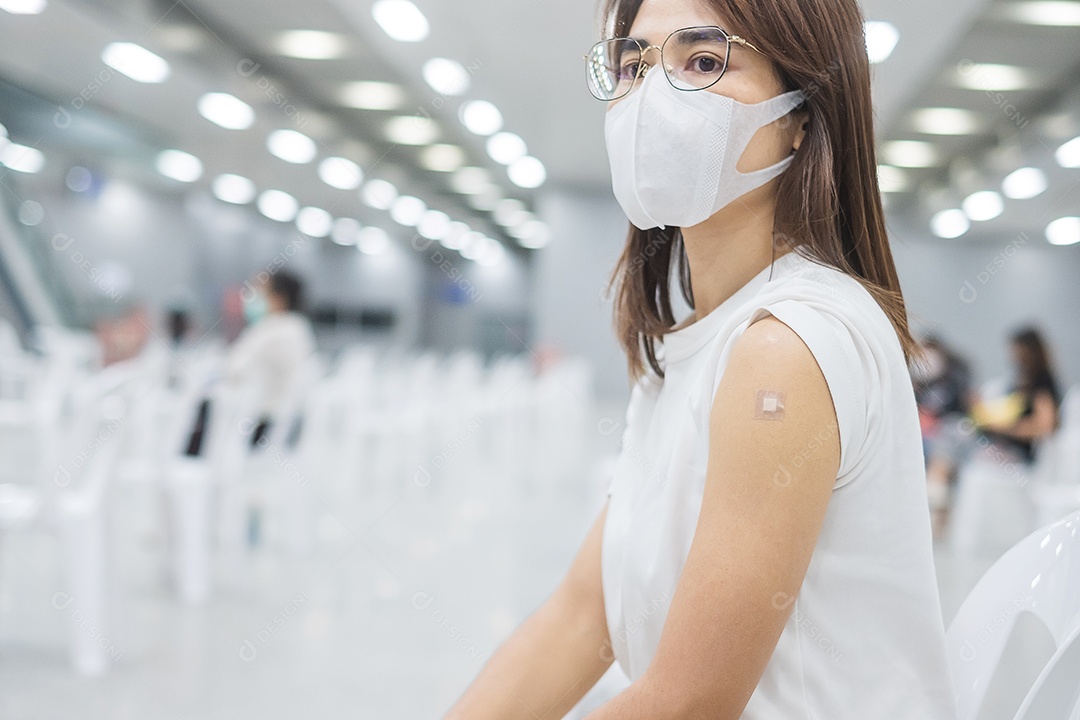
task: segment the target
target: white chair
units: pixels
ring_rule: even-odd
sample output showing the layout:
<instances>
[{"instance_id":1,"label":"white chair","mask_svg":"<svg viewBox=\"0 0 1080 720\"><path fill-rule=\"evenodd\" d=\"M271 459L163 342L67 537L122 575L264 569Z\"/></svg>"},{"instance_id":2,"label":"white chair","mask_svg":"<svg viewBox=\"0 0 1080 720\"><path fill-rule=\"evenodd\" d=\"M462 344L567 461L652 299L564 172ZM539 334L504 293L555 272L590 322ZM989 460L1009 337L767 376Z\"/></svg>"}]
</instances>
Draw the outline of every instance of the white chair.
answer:
<instances>
[{"instance_id":1,"label":"white chair","mask_svg":"<svg viewBox=\"0 0 1080 720\"><path fill-rule=\"evenodd\" d=\"M979 712L1007 641L1020 613L1029 612L1045 626L1053 640L1056 650L1026 694L1013 720L1059 719L1076 720L1080 717L1080 551L1080 513L1076 513L1030 535L1004 554L980 580L961 606L946 635L948 657L958 697L959 720L974 720Z\"/></svg>"},{"instance_id":2,"label":"white chair","mask_svg":"<svg viewBox=\"0 0 1080 720\"><path fill-rule=\"evenodd\" d=\"M1032 485L1032 496L1035 506L1039 525L1045 525L1072 512L1080 509L1080 384L1068 390L1061 406L1059 426L1056 432L1041 445L1038 451L1038 467L1035 481Z\"/></svg>"},{"instance_id":3,"label":"white chair","mask_svg":"<svg viewBox=\"0 0 1080 720\"><path fill-rule=\"evenodd\" d=\"M54 608L71 613L69 630L72 662L78 674L99 676L108 670L111 647L107 641L105 496L114 467L123 424L124 402L118 393L121 376L99 373L91 377L58 377L39 388L39 396L19 406L19 413L7 413L6 431L24 431L35 448L33 463L23 469L31 482L0 484L0 533L26 525L42 526L56 534L60 541L63 561L63 592L53 595ZM17 428L14 423L20 413L24 420L23 428Z\"/></svg>"},{"instance_id":4,"label":"white chair","mask_svg":"<svg viewBox=\"0 0 1080 720\"><path fill-rule=\"evenodd\" d=\"M971 459L960 468L948 530L948 545L955 556L967 558L995 558L1028 534L1035 525L1035 511L1029 488L1032 476L1030 468L1018 462L990 455L981 448L974 452Z\"/></svg>"}]
</instances>

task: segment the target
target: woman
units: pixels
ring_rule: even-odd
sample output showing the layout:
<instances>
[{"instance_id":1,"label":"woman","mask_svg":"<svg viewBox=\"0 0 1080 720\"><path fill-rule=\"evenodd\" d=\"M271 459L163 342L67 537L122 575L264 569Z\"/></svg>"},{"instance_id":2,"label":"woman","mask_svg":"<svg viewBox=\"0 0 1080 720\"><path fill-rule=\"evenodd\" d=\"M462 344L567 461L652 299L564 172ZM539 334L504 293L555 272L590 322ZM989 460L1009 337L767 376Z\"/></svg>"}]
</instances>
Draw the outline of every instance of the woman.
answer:
<instances>
[{"instance_id":1,"label":"woman","mask_svg":"<svg viewBox=\"0 0 1080 720\"><path fill-rule=\"evenodd\" d=\"M1026 326L1011 335L1011 352L1015 376L1010 395L1015 401L1017 412L1014 417L997 418L980 426L988 437L1005 452L1019 461L1030 465L1035 460L1035 443L1046 438L1056 430L1059 420L1058 416L1061 397L1049 360L1045 342L1037 329Z\"/></svg>"},{"instance_id":2,"label":"woman","mask_svg":"<svg viewBox=\"0 0 1080 720\"><path fill-rule=\"evenodd\" d=\"M591 720L655 718L831 718L942 720L955 715L932 557L918 417L906 361L914 348L884 227L877 184L869 77L860 13L855 0L608 0L605 37L587 58L590 91L608 104L606 134L615 194L634 226L617 270L616 323L635 381L620 456L607 501L560 586L499 649L446 717L457 719L561 718L616 660L632 684L589 716ZM695 312L681 324L674 317L668 284L673 274Z\"/></svg>"}]
</instances>

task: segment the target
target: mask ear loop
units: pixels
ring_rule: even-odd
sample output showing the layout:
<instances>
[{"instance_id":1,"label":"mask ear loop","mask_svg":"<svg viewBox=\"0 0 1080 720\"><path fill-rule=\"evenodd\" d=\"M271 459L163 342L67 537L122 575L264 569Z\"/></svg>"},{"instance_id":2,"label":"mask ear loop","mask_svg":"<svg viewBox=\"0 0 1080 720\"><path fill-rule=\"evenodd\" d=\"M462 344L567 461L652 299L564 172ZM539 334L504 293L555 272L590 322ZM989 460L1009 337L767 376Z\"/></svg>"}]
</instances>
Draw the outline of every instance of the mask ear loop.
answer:
<instances>
[{"instance_id":1,"label":"mask ear loop","mask_svg":"<svg viewBox=\"0 0 1080 720\"><path fill-rule=\"evenodd\" d=\"M770 269L768 281L771 282L773 278L773 274L776 260L776 241L778 233L774 229L771 241L771 254ZM789 115L805 107L806 105L805 97L798 105L789 112ZM792 152L793 157L797 153L797 149L793 147ZM793 252L796 250L793 247L789 249Z\"/></svg>"}]
</instances>

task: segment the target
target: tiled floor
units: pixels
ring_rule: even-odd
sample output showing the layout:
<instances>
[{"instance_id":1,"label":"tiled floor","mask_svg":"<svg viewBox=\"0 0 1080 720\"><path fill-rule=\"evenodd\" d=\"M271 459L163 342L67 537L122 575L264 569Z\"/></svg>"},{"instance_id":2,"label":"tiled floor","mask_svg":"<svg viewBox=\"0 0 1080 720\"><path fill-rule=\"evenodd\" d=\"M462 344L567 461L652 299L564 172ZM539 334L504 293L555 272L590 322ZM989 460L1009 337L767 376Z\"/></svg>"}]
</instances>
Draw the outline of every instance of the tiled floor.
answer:
<instances>
[{"instance_id":1,"label":"tiled floor","mask_svg":"<svg viewBox=\"0 0 1080 720\"><path fill-rule=\"evenodd\" d=\"M118 653L107 677L80 679L68 669L65 639L74 621L51 602L59 586L56 542L43 533L18 532L0 539L0 717L4 720L153 720L265 718L368 718L413 720L440 717L504 637L545 598L561 575L601 503L603 484L587 467L573 479L508 487L506 478L487 477L487 487L502 491L457 498L415 488L397 499L367 502L357 517L344 517L339 507L322 507L317 552L290 558L277 551L256 550L242 567L219 571L213 599L203 607L185 607L173 597L164 566L159 497L134 488L119 489L114 498L112 593L114 619L105 634ZM950 618L987 563L960 563L943 556L939 565L945 615ZM605 693L601 687L590 697L595 705Z\"/></svg>"}]
</instances>

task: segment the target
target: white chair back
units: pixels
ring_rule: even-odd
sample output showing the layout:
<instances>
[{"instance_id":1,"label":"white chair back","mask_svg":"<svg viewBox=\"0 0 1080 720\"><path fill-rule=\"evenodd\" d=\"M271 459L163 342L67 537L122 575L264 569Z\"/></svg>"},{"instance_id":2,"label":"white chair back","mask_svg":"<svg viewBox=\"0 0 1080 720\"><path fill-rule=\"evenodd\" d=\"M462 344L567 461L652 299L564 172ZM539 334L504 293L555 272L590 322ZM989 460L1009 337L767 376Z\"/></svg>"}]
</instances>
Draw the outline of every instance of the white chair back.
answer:
<instances>
[{"instance_id":1,"label":"white chair back","mask_svg":"<svg viewBox=\"0 0 1080 720\"><path fill-rule=\"evenodd\" d=\"M1057 649L1029 690L1014 720L1034 720L1038 718L1058 718L1075 720L1080 694L1080 529L1080 513L1075 513L1027 537L1002 556L983 577L964 601L947 632L946 642L953 678L958 695L959 720L974 720L978 714L1007 642L1020 613L1029 612L1046 627Z\"/></svg>"}]
</instances>

